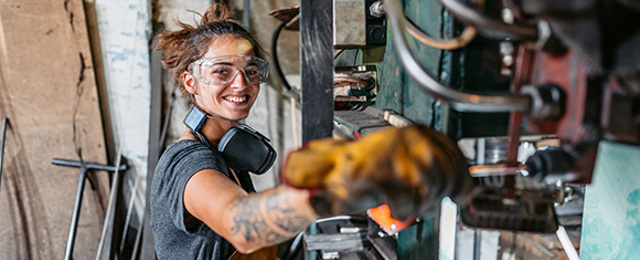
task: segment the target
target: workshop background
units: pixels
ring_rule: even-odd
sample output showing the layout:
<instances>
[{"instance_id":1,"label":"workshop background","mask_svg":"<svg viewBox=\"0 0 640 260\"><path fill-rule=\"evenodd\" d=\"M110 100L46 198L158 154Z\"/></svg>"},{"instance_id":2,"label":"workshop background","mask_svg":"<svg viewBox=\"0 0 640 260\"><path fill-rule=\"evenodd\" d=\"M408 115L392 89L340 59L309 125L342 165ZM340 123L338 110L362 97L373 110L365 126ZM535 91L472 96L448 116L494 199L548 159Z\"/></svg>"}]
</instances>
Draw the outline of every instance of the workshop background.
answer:
<instances>
[{"instance_id":1,"label":"workshop background","mask_svg":"<svg viewBox=\"0 0 640 260\"><path fill-rule=\"evenodd\" d=\"M405 227L404 223L383 221L374 213L320 219L302 235L278 248L280 259L579 259L633 259L640 254L640 54L640 3L627 0L554 1L550 0L383 0L222 0L235 10L237 18L255 32L269 56L271 72L246 123L270 138L280 157L268 174L252 177L259 191L279 184L278 168L286 153L313 139L328 137L356 139L378 129L421 123L443 132L460 146L468 160L472 177L480 188L468 208L460 209L446 198L438 211ZM0 115L2 122L0 161L0 259L154 259L153 238L149 227L148 188L160 152L186 129L182 122L188 109L167 72L160 67L160 53L154 50L159 31L176 29L176 18L187 23L196 22L213 0L0 0Z\"/></svg>"}]
</instances>

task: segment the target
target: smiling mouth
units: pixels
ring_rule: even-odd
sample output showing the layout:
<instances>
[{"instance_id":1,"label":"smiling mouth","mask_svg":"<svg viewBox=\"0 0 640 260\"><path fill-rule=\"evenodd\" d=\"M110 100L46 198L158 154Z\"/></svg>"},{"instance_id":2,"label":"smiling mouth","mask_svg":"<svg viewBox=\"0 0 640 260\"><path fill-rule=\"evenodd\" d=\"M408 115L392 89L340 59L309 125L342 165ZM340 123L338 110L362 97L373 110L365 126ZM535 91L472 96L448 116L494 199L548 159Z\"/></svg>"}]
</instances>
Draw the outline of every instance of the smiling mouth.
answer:
<instances>
[{"instance_id":1,"label":"smiling mouth","mask_svg":"<svg viewBox=\"0 0 640 260\"><path fill-rule=\"evenodd\" d=\"M229 101L235 103L243 103L247 101L248 97L248 95L245 95L241 96L228 96L222 97L227 101Z\"/></svg>"}]
</instances>

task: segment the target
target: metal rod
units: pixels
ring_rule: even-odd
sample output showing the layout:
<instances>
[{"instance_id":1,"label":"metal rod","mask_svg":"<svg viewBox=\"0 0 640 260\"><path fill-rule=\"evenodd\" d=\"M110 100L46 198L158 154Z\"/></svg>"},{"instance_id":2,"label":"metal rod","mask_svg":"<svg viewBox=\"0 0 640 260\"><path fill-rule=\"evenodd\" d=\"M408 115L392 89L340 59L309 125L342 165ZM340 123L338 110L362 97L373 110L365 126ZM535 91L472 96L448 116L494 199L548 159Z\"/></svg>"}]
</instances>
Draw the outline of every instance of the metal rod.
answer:
<instances>
[{"instance_id":1,"label":"metal rod","mask_svg":"<svg viewBox=\"0 0 640 260\"><path fill-rule=\"evenodd\" d=\"M54 158L53 160L52 158L52 164L56 165L81 168L83 167L87 169L107 171L112 172L116 171L116 169L119 171L125 171L127 167L126 164L121 165L118 167L105 165L94 163L86 162L82 162L70 160Z\"/></svg>"},{"instance_id":2,"label":"metal rod","mask_svg":"<svg viewBox=\"0 0 640 260\"><path fill-rule=\"evenodd\" d=\"M526 111L530 110L531 98L525 95L510 94L502 95L486 95L472 94L452 89L441 84L425 71L421 64L417 61L408 44L402 10L398 0L383 0L386 12L386 16L392 28L393 36L397 51L406 70L415 81L427 91L433 94L438 98L445 100L451 103L452 109L463 112L495 112Z\"/></svg>"},{"instance_id":3,"label":"metal rod","mask_svg":"<svg viewBox=\"0 0 640 260\"><path fill-rule=\"evenodd\" d=\"M563 226L559 226L558 231L557 229L556 234L563 247L564 251L566 252L567 256L570 260L578 260L580 259L575 248Z\"/></svg>"},{"instance_id":4,"label":"metal rod","mask_svg":"<svg viewBox=\"0 0 640 260\"><path fill-rule=\"evenodd\" d=\"M68 260L72 259L73 250L78 223L78 221L81 209L86 176L87 172L87 168L83 165L81 167L77 190L76 191L76 197L70 226L68 236L67 243L65 249L65 254L64 259Z\"/></svg>"},{"instance_id":5,"label":"metal rod","mask_svg":"<svg viewBox=\"0 0 640 260\"><path fill-rule=\"evenodd\" d=\"M528 175L528 172L526 170L526 165L522 164L515 165L501 164L495 164L493 165L474 165L469 167L469 172L472 177L481 177L498 176L521 175Z\"/></svg>"},{"instance_id":6,"label":"metal rod","mask_svg":"<svg viewBox=\"0 0 640 260\"><path fill-rule=\"evenodd\" d=\"M243 5L243 15L242 20L243 24L246 28L250 28L250 23L251 5L251 1L249 0L244 0Z\"/></svg>"},{"instance_id":7,"label":"metal rod","mask_svg":"<svg viewBox=\"0 0 640 260\"><path fill-rule=\"evenodd\" d=\"M0 141L0 184L1 184L2 174L3 163L4 153L5 144L6 132L8 122L8 118L4 117L2 121L2 138Z\"/></svg>"},{"instance_id":8,"label":"metal rod","mask_svg":"<svg viewBox=\"0 0 640 260\"><path fill-rule=\"evenodd\" d=\"M473 256L473 260L480 260L481 258L481 254L482 230L478 228L474 230L474 239L473 252L474 252Z\"/></svg>"},{"instance_id":9,"label":"metal rod","mask_svg":"<svg viewBox=\"0 0 640 260\"><path fill-rule=\"evenodd\" d=\"M137 197L138 191L137 193L138 186L140 182L140 177L136 178L135 177L135 182L133 188L131 188L131 196L128 203L127 208L128 209L123 227L123 231L122 236L120 242L119 255L122 256L125 248L126 240L128 234L129 226L134 209L133 206ZM138 224L142 227L142 221ZM143 230L139 229L139 233Z\"/></svg>"},{"instance_id":10,"label":"metal rod","mask_svg":"<svg viewBox=\"0 0 640 260\"><path fill-rule=\"evenodd\" d=\"M114 218L116 206L117 195L119 191L120 179L120 172L117 168L113 175L112 182L109 196L109 200L102 231L100 240L99 245L96 256L96 260L104 259L108 259L108 252L105 256L103 252L107 238L107 236L111 236L112 234L107 235L108 232L113 232ZM116 165L120 165L121 159L121 151L119 151L117 156ZM111 240L108 244L108 251L110 251L111 245Z\"/></svg>"}]
</instances>

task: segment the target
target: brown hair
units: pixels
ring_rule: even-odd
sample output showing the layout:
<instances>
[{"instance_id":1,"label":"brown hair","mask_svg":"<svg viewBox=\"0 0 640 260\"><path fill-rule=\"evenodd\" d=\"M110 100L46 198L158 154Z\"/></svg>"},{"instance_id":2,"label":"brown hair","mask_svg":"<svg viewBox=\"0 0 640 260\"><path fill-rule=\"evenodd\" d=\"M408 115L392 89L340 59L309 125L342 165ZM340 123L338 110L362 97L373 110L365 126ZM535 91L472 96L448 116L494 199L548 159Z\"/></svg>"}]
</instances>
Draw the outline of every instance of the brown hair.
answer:
<instances>
[{"instance_id":1,"label":"brown hair","mask_svg":"<svg viewBox=\"0 0 640 260\"><path fill-rule=\"evenodd\" d=\"M182 73L188 70L188 66L193 62L201 58L207 51L212 40L225 35L229 35L248 40L252 46L256 56L262 57L262 49L254 35L238 21L232 18L232 12L223 4L214 3L202 16L199 24L195 27L178 21L181 30L164 32L159 35L159 41L156 49L163 51L162 63L165 69L173 69L172 77L177 84L182 93L183 98L188 93L184 87L182 77ZM193 102L192 97L188 101Z\"/></svg>"}]
</instances>

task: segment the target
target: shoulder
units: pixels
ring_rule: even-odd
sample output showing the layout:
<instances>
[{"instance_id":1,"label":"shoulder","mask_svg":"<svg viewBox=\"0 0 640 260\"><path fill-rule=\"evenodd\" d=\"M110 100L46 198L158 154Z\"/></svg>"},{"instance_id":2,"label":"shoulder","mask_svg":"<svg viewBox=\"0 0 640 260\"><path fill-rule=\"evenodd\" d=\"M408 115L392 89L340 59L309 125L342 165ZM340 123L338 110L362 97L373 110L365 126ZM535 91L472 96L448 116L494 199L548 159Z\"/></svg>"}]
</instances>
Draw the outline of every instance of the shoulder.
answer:
<instances>
[{"instance_id":1,"label":"shoulder","mask_svg":"<svg viewBox=\"0 0 640 260\"><path fill-rule=\"evenodd\" d=\"M163 153L156 167L153 178L152 191L163 186L183 187L189 179L196 173L204 169L213 169L222 173L228 176L229 173L223 158L217 151L213 151L204 145L198 142L190 140L181 140L169 146Z\"/></svg>"},{"instance_id":2,"label":"shoulder","mask_svg":"<svg viewBox=\"0 0 640 260\"><path fill-rule=\"evenodd\" d=\"M169 146L162 155L158 163L156 171L160 168L169 168L176 167L185 168L210 166L214 169L221 171L225 168L225 164L221 155L216 151L211 150L206 146L196 141L190 140L181 140Z\"/></svg>"}]
</instances>

